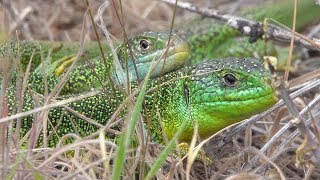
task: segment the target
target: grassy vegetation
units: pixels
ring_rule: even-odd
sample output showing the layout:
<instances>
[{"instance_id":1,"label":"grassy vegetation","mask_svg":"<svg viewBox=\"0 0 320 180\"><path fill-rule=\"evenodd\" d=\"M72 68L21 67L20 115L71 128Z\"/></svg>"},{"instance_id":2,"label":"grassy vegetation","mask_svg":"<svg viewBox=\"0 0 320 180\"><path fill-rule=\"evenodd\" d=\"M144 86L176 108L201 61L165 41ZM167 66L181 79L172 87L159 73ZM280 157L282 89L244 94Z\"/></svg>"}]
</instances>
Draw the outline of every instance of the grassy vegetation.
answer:
<instances>
[{"instance_id":1,"label":"grassy vegetation","mask_svg":"<svg viewBox=\"0 0 320 180\"><path fill-rule=\"evenodd\" d=\"M320 56L318 52L308 53L308 59L302 56L305 52L297 51L302 62L294 75L300 78L291 91L301 93L292 101L307 122L308 127L307 131L313 135L316 143L314 147L307 143L306 138L293 126L294 122L286 107L279 104L272 111L253 118L261 118L259 122L248 127L245 132L232 133L237 131L229 127L209 138L199 140L195 132L189 154L185 158L177 143L177 138L182 132L178 131L173 139L169 140L166 145L156 144L150 141L150 136L144 122L149 120L140 113L145 108L143 98L146 92L146 85L148 77L143 81L137 90L125 89L127 98L114 113L106 125L102 126L100 130L86 137L80 137L76 134L69 134L62 137L59 145L55 148L48 148L47 143L46 128L50 121L48 117L48 109L60 106L65 106L68 102L75 101L85 97L95 95L96 91L86 93L82 96L74 97L58 102L54 100L67 76L63 77L53 92L42 97L46 103L33 111L36 115L31 129L25 137L20 137L18 133L12 130L15 124L17 129L21 128L21 118L28 114L22 112L23 95L27 88L26 81L30 69L20 73L26 76L18 76L16 81L17 103L15 108L16 118L7 117L8 109L8 103L6 91L10 86L11 70L19 71L18 58L14 58L9 54L2 55L0 63L2 75L0 102L1 117L0 122L0 169L1 179L130 179L174 178L189 179L231 179L244 178L261 179L265 178L278 179L283 176L294 179L319 177L320 169L314 165L313 153L312 148L317 148L320 143L320 137L318 125L319 105L318 89L307 87L316 84L319 80L307 81L310 75L302 76L300 75L310 71L318 77L317 67ZM161 30L176 27L173 18L176 22L194 16L180 10L176 11L171 7L158 2L140 1L136 0L123 4L110 2L109 8L104 17L105 26L117 25L119 29L100 27L95 27L95 16L87 11L87 4L78 5L84 18L79 21L72 19L66 26L74 23L81 24L74 27L70 32L73 40L80 40L78 52L81 52L86 40L109 39L122 36L129 37L139 31L143 31L149 28L141 27L145 23L156 28L152 30ZM31 36L38 39L32 26L24 21L27 16L22 16L22 22L10 16L10 10L6 10L2 7L11 25L18 21L21 29L17 34L9 28L5 31L9 36L26 39ZM39 35L39 39L63 39L64 30L59 23L55 26L50 24ZM204 151L212 159L213 163L197 161L195 154ZM43 23L36 14L29 14L31 20L37 28ZM77 7L70 7L72 3L58 2L62 12L68 7L76 12ZM39 135L44 133L44 144L41 148L36 146ZM20 8L27 2L11 3L11 9ZM110 129L111 125L124 126L121 132ZM32 8L45 7L39 2L30 2ZM91 12L97 11L99 4L91 3ZM67 145L62 142L70 137L76 141ZM106 134L116 134L116 139L106 137ZM74 34L81 34L79 39L73 39ZM140 17L139 10L132 8L145 9ZM109 46L114 47L110 43L119 42L109 40ZM94 29L96 33L90 33L89 29ZM120 15L115 15L114 8ZM9 27L4 22L3 27ZM106 30L111 30L108 35ZM37 17L39 22L35 24Z\"/></svg>"}]
</instances>

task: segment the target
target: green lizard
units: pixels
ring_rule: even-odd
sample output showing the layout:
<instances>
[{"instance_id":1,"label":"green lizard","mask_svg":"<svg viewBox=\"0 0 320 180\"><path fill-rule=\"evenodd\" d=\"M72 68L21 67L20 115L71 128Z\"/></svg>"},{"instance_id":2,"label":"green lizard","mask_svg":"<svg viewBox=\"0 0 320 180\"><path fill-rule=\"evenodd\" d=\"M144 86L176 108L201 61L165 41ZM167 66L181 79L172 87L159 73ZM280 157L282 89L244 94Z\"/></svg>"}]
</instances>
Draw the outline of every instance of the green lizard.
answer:
<instances>
[{"instance_id":1,"label":"green lizard","mask_svg":"<svg viewBox=\"0 0 320 180\"><path fill-rule=\"evenodd\" d=\"M199 125L199 133L200 137L204 138L215 133L225 127L249 117L265 110L271 106L276 102L275 95L275 90L271 82L271 76L269 71L265 70L263 64L259 59L251 58L223 58L209 61L169 73L160 78L153 79L149 81L145 98L146 105L149 113L154 106L158 109L158 114L149 116L153 118L150 126L152 133L154 139L159 142L163 142L162 129L168 138L172 138L183 122L187 120L187 125L182 136L178 139L182 142L188 141L192 138L195 122ZM62 107L58 107L50 110L48 115L49 119L48 128L49 146L55 146L59 138L68 133L75 133L84 136L96 131L99 127L84 120ZM112 95L102 93L97 95L78 101L67 104L67 106L85 116L93 119L96 124L104 125L119 106ZM22 118L21 135L23 136L29 131L35 118L34 116L30 116ZM26 111L34 108L34 101L31 95L26 92L23 111ZM10 90L9 105L11 110L15 103L14 98L14 93ZM124 100L125 96L120 89L117 92L117 98ZM154 105L154 100L158 84L160 84L158 93L158 99ZM131 82L131 87L133 90L137 88L138 82ZM74 96L66 96L56 99L61 100ZM54 131L52 127L56 127Z\"/></svg>"},{"instance_id":2,"label":"green lizard","mask_svg":"<svg viewBox=\"0 0 320 180\"><path fill-rule=\"evenodd\" d=\"M205 59L218 58L230 56L235 57L246 57L257 56L261 58L265 55L272 55L277 56L277 53L270 42L267 46L269 48L265 50L265 45L263 41L259 41L253 44L248 42L247 38L239 39L240 33L227 26L210 19L205 19L198 24L200 25L187 29L183 34L188 35L187 40L190 47L189 60L189 64L195 64ZM288 26L291 24L292 8L288 9L288 8L292 2L289 0L280 2L275 5L270 5L266 7L261 7L244 13L249 19L261 21L266 17L270 17ZM59 49L57 50L52 50L50 57L53 61L57 61L57 59L63 59L63 57L74 57L74 53L77 51L76 44L69 43L64 44L62 48L58 48L60 43L55 42L49 43L40 43L45 55L50 53L50 49ZM297 29L300 29L320 16L319 8L309 1L303 1L299 3L298 9L298 13L308 10L307 14L302 16L298 14L297 19ZM32 43L28 44L22 43L20 50L22 48L21 60L24 65L29 61L31 55L32 49L40 47ZM92 42L84 48L86 53L90 55L90 59L100 54L97 43ZM168 64L163 68L164 72L168 72L182 67L182 58L173 59L173 61L166 61L171 62L177 61L177 63ZM131 60L129 63L129 72L133 75L132 80L137 79L136 74ZM50 62L48 65L52 70L49 75L54 74L51 72L57 69L60 64ZM140 73L140 79L144 78L148 65L137 71ZM35 66L39 64L40 60L40 54L38 50L34 57ZM145 54L139 54L136 58L138 64L141 65L145 63L145 59L140 61L143 63L139 63L140 58L144 58ZM76 92L83 92L89 89L87 88L81 90L82 87L78 87ZM157 76L162 66L158 66L154 75ZM74 91L70 89L66 89L63 93L74 93ZM140 46L134 41L132 47L136 47ZM159 43L163 49L165 43L160 41ZM13 43L12 49L17 49L17 45ZM80 74L74 73L75 76L83 77ZM150 48L149 52L155 51L155 49ZM120 84L124 79L125 78L120 78ZM134 54L137 53L136 48L134 48ZM117 75L122 74L118 71L116 71ZM73 77L75 82L77 82L76 77ZM40 84L36 80L34 84ZM153 58L146 58L149 61ZM92 71L87 67L88 72ZM43 92L43 88L41 88L41 92ZM151 40L153 40L151 34ZM157 52L151 55L159 53Z\"/></svg>"},{"instance_id":3,"label":"green lizard","mask_svg":"<svg viewBox=\"0 0 320 180\"><path fill-rule=\"evenodd\" d=\"M122 84L126 78L126 66L128 66L128 71L130 76L130 80L133 81L140 79L144 78L151 66L159 62L155 69L152 72L151 77L158 76L161 72L164 73L183 67L189 54L189 47L187 42L180 35L174 34L172 36L171 41L168 48L167 42L169 34L166 32L159 33L153 32L146 32L127 40L129 41L120 45L116 50L116 55L120 62L121 67L119 68L114 60L112 53L108 55L107 64L107 68L104 64L101 58L91 61L91 64L80 65L75 68L70 75L70 77L60 92L61 95L85 92L93 88L103 86L108 80L107 70L110 69L113 81L118 82L117 84ZM54 55L55 61L52 61L53 56L49 56L45 62L48 85L49 91L52 91L61 78L54 72L61 64L60 60L55 59L62 57L60 53L60 56ZM42 93L44 92L44 77L42 74L42 67L39 65L29 77L29 83L33 90ZM137 76L131 56L131 52L134 58L138 74ZM130 53L128 44L130 44L131 50ZM93 68L96 75L92 72L92 66ZM66 62L63 58L62 63ZM167 51L166 55L163 54Z\"/></svg>"}]
</instances>

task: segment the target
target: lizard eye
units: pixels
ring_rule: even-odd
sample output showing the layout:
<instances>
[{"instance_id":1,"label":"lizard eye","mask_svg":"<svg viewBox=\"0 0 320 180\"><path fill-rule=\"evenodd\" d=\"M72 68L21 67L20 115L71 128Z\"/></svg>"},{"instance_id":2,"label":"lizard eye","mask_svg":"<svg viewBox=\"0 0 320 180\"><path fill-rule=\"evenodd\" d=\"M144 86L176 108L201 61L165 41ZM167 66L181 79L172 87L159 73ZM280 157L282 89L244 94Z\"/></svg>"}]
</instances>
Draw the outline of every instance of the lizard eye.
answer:
<instances>
[{"instance_id":1,"label":"lizard eye","mask_svg":"<svg viewBox=\"0 0 320 180\"><path fill-rule=\"evenodd\" d=\"M232 74L225 74L224 77L224 81L226 84L226 85L230 86L234 86L235 85L237 80L235 76Z\"/></svg>"},{"instance_id":2,"label":"lizard eye","mask_svg":"<svg viewBox=\"0 0 320 180\"><path fill-rule=\"evenodd\" d=\"M149 47L149 42L146 40L142 40L138 43L140 44L140 48L144 50L147 50Z\"/></svg>"}]
</instances>

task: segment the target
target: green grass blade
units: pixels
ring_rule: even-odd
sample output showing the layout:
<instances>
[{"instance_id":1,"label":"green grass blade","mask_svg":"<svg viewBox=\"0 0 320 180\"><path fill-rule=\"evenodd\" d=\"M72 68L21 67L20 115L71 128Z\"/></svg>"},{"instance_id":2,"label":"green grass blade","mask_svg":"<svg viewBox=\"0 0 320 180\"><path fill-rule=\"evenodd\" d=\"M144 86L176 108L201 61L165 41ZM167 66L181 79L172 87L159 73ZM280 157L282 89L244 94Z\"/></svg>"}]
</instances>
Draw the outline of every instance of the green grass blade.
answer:
<instances>
[{"instance_id":1,"label":"green grass blade","mask_svg":"<svg viewBox=\"0 0 320 180\"><path fill-rule=\"evenodd\" d=\"M116 179L114 180L120 179L121 172L123 167L123 163L125 158L125 152L128 146L138 119L139 114L142 107L142 102L143 102L146 91L146 86L150 75L150 71L149 71L144 82L143 83L135 105L133 111L129 124L128 129L124 130L120 137L119 142L119 147L117 155L115 161L115 165L113 170L112 179Z\"/></svg>"},{"instance_id":2,"label":"green grass blade","mask_svg":"<svg viewBox=\"0 0 320 180\"><path fill-rule=\"evenodd\" d=\"M152 166L145 179L147 180L152 179L157 171L162 167L162 165L166 159L166 158L174 147L176 141L181 135L183 131L187 124L187 121L184 121L184 122L179 129L175 135L170 141L160 155L157 159L153 166Z\"/></svg>"}]
</instances>

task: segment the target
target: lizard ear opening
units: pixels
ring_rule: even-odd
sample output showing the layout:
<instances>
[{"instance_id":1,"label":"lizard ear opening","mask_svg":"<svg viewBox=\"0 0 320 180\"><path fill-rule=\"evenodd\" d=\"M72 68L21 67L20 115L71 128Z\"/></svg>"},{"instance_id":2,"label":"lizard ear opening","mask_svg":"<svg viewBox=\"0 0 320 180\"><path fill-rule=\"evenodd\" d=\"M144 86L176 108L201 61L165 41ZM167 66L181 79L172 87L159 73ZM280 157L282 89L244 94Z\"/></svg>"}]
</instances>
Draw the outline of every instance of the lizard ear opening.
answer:
<instances>
[{"instance_id":1,"label":"lizard ear opening","mask_svg":"<svg viewBox=\"0 0 320 180\"><path fill-rule=\"evenodd\" d=\"M190 99L189 94L189 89L187 84L184 84L183 89L184 93L183 91L184 95L185 101L188 106L189 104L189 97Z\"/></svg>"}]
</instances>

